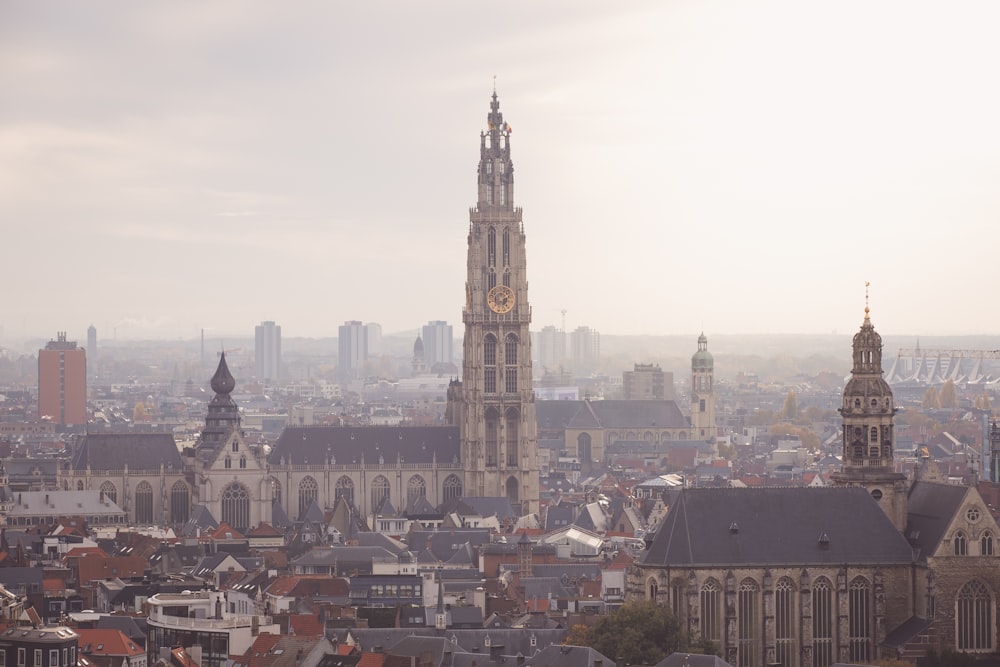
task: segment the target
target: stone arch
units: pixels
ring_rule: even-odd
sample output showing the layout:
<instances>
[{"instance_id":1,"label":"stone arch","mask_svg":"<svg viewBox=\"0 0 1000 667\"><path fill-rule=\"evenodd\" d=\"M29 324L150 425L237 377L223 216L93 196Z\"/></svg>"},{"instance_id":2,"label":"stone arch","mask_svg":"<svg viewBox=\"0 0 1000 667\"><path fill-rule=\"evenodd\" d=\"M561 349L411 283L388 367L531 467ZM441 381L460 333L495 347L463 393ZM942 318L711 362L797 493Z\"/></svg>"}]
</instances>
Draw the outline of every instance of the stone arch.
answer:
<instances>
[{"instance_id":1,"label":"stone arch","mask_svg":"<svg viewBox=\"0 0 1000 667\"><path fill-rule=\"evenodd\" d=\"M78 480L76 486L77 491L83 491L84 489L84 484L83 480Z\"/></svg>"}]
</instances>

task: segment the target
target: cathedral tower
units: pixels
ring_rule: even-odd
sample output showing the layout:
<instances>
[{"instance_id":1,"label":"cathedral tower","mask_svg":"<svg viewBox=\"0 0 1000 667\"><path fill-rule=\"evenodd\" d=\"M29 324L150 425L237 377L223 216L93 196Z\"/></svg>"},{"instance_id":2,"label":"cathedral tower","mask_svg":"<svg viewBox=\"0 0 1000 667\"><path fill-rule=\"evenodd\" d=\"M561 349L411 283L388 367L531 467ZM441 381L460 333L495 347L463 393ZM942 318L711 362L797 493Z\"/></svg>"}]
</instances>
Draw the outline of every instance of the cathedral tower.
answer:
<instances>
[{"instance_id":1,"label":"cathedral tower","mask_svg":"<svg viewBox=\"0 0 1000 667\"><path fill-rule=\"evenodd\" d=\"M470 211L466 289L463 375L459 424L461 429L463 466L465 471L465 494L472 496L504 496L521 505L522 513L538 512L539 502L536 420L532 381L529 326L531 315L527 291L525 240L521 209L513 205L513 170L510 154L511 129L499 109L499 101L494 90L486 131L481 133L477 204Z\"/></svg>"},{"instance_id":2,"label":"cathedral tower","mask_svg":"<svg viewBox=\"0 0 1000 667\"><path fill-rule=\"evenodd\" d=\"M205 424L198 447L199 451L216 450L227 440L232 430L240 428L240 415L238 407L230 395L236 384L235 380L228 367L223 350L216 372L210 380L210 385L215 395L209 404Z\"/></svg>"},{"instance_id":3,"label":"cathedral tower","mask_svg":"<svg viewBox=\"0 0 1000 667\"><path fill-rule=\"evenodd\" d=\"M691 361L691 410L690 415L691 423L695 436L699 439L714 439L716 432L714 409L714 358L708 350L707 337L702 332L698 339L698 348Z\"/></svg>"},{"instance_id":4,"label":"cathedral tower","mask_svg":"<svg viewBox=\"0 0 1000 667\"><path fill-rule=\"evenodd\" d=\"M842 469L831 477L839 486L860 486L866 488L900 531L905 529L907 513L906 505L907 487L905 475L894 471L894 434L893 419L896 410L891 389L884 379L881 361L882 353L882 341L870 319L866 296L865 316L860 330L853 338L853 366L850 379L845 386L840 412L842 416Z\"/></svg>"}]
</instances>

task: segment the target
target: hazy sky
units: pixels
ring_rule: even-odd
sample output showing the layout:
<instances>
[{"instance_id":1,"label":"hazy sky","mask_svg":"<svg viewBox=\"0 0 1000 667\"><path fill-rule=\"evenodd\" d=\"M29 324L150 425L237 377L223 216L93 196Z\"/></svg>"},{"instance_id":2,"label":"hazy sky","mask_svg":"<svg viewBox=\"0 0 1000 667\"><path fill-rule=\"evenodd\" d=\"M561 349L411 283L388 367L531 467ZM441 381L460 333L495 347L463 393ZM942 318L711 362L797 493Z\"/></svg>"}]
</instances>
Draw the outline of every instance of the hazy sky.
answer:
<instances>
[{"instance_id":1,"label":"hazy sky","mask_svg":"<svg viewBox=\"0 0 1000 667\"><path fill-rule=\"evenodd\" d=\"M851 333L863 320L865 281L871 281L872 320L883 334L1000 334L1000 308L996 302L1000 201L1000 2L777 1L523 2L58 2L7 0L0 4L0 222L3 231L0 341L64 330L81 341L92 322L102 338L197 337L200 331L249 335L260 320L276 320L286 336L333 336L343 320L379 321L387 334L445 318L461 331L468 207L475 203L479 132L484 129L495 74L504 118L511 124L516 203L524 209L534 330L550 324L588 325L608 334Z\"/></svg>"}]
</instances>

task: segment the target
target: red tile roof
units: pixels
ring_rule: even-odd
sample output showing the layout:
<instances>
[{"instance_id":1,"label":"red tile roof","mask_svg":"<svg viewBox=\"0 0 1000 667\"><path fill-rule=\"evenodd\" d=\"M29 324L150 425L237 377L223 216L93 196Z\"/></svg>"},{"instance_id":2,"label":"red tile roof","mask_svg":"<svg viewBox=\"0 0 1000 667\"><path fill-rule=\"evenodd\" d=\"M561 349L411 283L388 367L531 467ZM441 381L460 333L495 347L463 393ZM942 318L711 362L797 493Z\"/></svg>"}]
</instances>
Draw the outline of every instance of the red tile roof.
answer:
<instances>
[{"instance_id":1,"label":"red tile roof","mask_svg":"<svg viewBox=\"0 0 1000 667\"><path fill-rule=\"evenodd\" d=\"M120 630L116 629L95 629L79 628L74 631L79 635L78 645L82 653L98 656L136 656L145 654L145 650L137 645Z\"/></svg>"},{"instance_id":2,"label":"red tile roof","mask_svg":"<svg viewBox=\"0 0 1000 667\"><path fill-rule=\"evenodd\" d=\"M319 637L324 635L324 629L317 615L309 614L297 614L288 616L289 626L289 634L293 634L300 637Z\"/></svg>"}]
</instances>

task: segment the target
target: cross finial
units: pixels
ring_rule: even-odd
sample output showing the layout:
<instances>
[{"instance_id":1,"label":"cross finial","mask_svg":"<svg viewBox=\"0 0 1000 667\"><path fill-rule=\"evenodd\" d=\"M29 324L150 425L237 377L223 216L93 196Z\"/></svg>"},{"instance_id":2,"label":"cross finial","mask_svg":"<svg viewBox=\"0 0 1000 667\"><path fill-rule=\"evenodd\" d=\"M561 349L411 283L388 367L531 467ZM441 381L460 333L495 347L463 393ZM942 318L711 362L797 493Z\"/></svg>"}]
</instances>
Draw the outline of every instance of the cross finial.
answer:
<instances>
[{"instance_id":1,"label":"cross finial","mask_svg":"<svg viewBox=\"0 0 1000 667\"><path fill-rule=\"evenodd\" d=\"M869 295L870 282L866 281L865 285L866 291L865 296L866 300L865 311L865 318L868 319L869 315L869 299L870 293Z\"/></svg>"}]
</instances>

